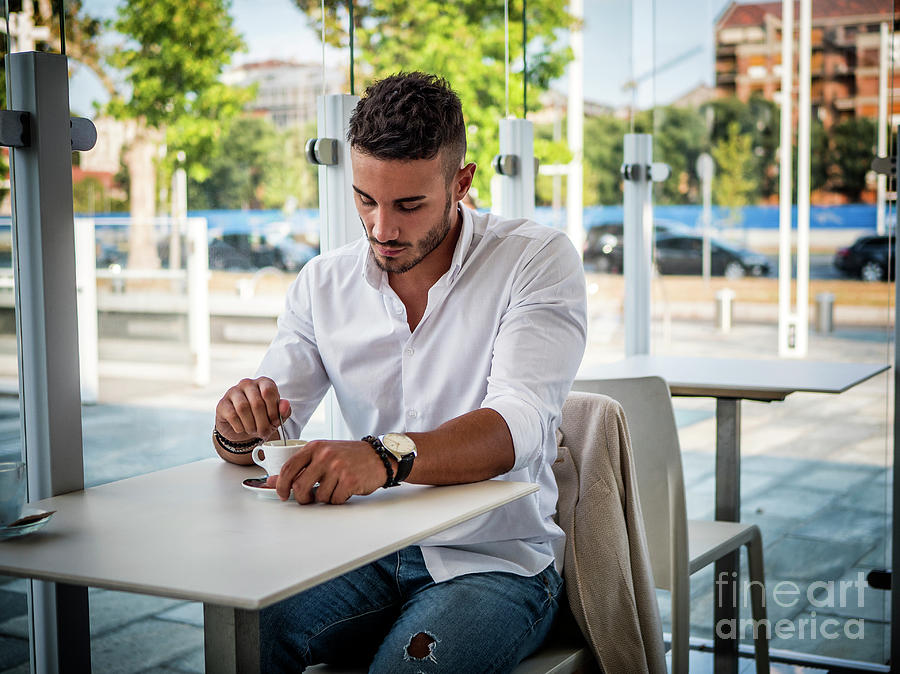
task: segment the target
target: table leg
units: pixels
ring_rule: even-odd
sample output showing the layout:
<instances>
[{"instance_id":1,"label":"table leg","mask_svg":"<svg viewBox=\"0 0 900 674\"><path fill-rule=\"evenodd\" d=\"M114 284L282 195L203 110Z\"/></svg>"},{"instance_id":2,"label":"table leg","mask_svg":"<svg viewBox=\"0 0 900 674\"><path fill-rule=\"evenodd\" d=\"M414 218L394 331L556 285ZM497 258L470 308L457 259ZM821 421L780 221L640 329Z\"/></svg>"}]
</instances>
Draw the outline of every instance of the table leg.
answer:
<instances>
[{"instance_id":1,"label":"table leg","mask_svg":"<svg viewBox=\"0 0 900 674\"><path fill-rule=\"evenodd\" d=\"M205 665L207 674L256 674L260 671L259 628L259 612L208 604L204 604L204 633Z\"/></svg>"},{"instance_id":2,"label":"table leg","mask_svg":"<svg viewBox=\"0 0 900 674\"><path fill-rule=\"evenodd\" d=\"M717 431L716 444L715 520L740 521L740 399L718 398L716 406ZM731 581L725 585L714 585L714 626L733 625L734 639L719 638L717 629L714 644L714 674L737 674L738 669L739 621L738 592L739 552L735 551L721 558L715 564L714 578Z\"/></svg>"}]
</instances>

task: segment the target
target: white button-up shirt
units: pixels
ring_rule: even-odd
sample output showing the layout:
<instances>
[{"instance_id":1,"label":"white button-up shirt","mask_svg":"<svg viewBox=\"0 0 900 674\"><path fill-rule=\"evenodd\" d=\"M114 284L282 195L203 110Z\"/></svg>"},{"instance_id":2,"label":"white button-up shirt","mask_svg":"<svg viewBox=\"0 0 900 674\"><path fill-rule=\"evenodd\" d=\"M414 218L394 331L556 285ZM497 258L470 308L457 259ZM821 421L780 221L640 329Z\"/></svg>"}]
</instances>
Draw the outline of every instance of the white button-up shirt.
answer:
<instances>
[{"instance_id":1,"label":"white button-up shirt","mask_svg":"<svg viewBox=\"0 0 900 674\"><path fill-rule=\"evenodd\" d=\"M366 237L309 261L289 289L276 334L256 375L271 377L293 408L288 428L296 438L331 385L344 418L355 438L392 432L424 432L478 408L492 408L506 420L514 444L515 460L512 470L496 479L537 483L541 490L420 542L428 570L437 582L470 572L503 571L532 576L554 562L561 571L564 534L552 519L556 509L557 489L551 466L557 455L555 434L563 405L583 356L586 337L586 292L580 257L563 232L526 220L508 220L463 209L462 227L449 270L430 288L425 313L411 333L404 304L390 286L387 274L374 263Z\"/></svg>"}]
</instances>

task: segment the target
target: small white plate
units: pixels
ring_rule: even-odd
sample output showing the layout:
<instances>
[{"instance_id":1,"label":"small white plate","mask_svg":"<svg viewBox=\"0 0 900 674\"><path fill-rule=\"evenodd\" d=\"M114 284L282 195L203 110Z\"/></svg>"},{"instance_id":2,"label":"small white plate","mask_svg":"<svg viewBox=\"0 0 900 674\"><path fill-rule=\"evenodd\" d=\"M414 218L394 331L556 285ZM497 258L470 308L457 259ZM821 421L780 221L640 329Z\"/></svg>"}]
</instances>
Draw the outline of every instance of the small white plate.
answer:
<instances>
[{"instance_id":1,"label":"small white plate","mask_svg":"<svg viewBox=\"0 0 900 674\"><path fill-rule=\"evenodd\" d=\"M0 540L23 536L36 531L43 527L52 517L54 511L47 511L28 506L23 507L21 517L25 517L35 515L45 515L42 518L34 522L16 526L4 526L0 527Z\"/></svg>"},{"instance_id":2,"label":"small white plate","mask_svg":"<svg viewBox=\"0 0 900 674\"><path fill-rule=\"evenodd\" d=\"M266 477L260 477L258 478L248 478L242 481L242 485L244 488L256 493L259 497L276 500L280 500L278 495L274 487L265 487Z\"/></svg>"}]
</instances>

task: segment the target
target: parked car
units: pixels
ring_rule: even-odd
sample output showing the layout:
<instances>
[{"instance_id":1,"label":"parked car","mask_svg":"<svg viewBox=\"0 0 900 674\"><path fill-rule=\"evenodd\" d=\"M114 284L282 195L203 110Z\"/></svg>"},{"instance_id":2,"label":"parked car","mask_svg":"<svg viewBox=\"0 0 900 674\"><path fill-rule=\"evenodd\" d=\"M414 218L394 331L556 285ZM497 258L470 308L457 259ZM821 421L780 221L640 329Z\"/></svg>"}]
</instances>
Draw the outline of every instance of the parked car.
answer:
<instances>
[{"instance_id":1,"label":"parked car","mask_svg":"<svg viewBox=\"0 0 900 674\"><path fill-rule=\"evenodd\" d=\"M623 223L605 223L591 226L588 230L584 245L583 258L585 269L602 272L621 273L622 269L622 247L624 232ZM658 220L654 224L654 237L671 233L683 233L689 231L682 223Z\"/></svg>"},{"instance_id":2,"label":"parked car","mask_svg":"<svg viewBox=\"0 0 900 674\"><path fill-rule=\"evenodd\" d=\"M888 279L893 280L894 274L893 252L896 245L895 236L873 235L865 235L860 237L849 247L838 249L834 257L833 265L845 275L860 278L865 281L880 281Z\"/></svg>"},{"instance_id":3,"label":"parked car","mask_svg":"<svg viewBox=\"0 0 900 674\"><path fill-rule=\"evenodd\" d=\"M702 261L703 237L695 235L660 235L656 241L656 263L660 274L670 274L693 275L702 274ZM765 255L746 249L740 248L713 238L710 242L710 271L712 275L723 276L730 278L740 278L747 275L756 276L768 276L770 272L770 261Z\"/></svg>"}]
</instances>

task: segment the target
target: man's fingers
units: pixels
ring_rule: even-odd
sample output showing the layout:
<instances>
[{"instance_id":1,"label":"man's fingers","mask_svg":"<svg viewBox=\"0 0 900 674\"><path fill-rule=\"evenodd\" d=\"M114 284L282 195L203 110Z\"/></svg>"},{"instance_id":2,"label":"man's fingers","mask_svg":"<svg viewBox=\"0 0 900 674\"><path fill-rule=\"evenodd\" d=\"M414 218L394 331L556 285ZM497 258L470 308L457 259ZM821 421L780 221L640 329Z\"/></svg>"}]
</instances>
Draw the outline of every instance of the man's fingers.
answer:
<instances>
[{"instance_id":1,"label":"man's fingers","mask_svg":"<svg viewBox=\"0 0 900 674\"><path fill-rule=\"evenodd\" d=\"M276 490L279 496L282 500L286 500L289 496L294 482L304 473L309 461L309 455L304 447L295 453L281 468L276 485ZM295 489L295 498L298 495Z\"/></svg>"},{"instance_id":2,"label":"man's fingers","mask_svg":"<svg viewBox=\"0 0 900 674\"><path fill-rule=\"evenodd\" d=\"M265 405L266 415L270 425L274 426L279 424L279 408L280 398L276 384L269 378L264 377L257 380L257 388L262 399Z\"/></svg>"},{"instance_id":3,"label":"man's fingers","mask_svg":"<svg viewBox=\"0 0 900 674\"><path fill-rule=\"evenodd\" d=\"M321 477L315 495L315 501L322 503L327 503L332 502L333 493L338 484L338 480L336 475L331 474Z\"/></svg>"},{"instance_id":4,"label":"man's fingers","mask_svg":"<svg viewBox=\"0 0 900 674\"><path fill-rule=\"evenodd\" d=\"M216 414L217 426L221 432L225 429L220 426L219 421L224 422L237 436L247 435L245 428L238 414L237 413L231 400L223 398L218 405Z\"/></svg>"}]
</instances>

